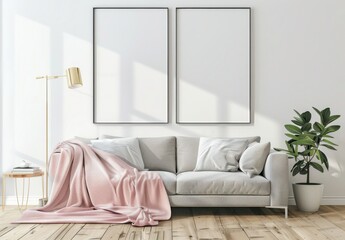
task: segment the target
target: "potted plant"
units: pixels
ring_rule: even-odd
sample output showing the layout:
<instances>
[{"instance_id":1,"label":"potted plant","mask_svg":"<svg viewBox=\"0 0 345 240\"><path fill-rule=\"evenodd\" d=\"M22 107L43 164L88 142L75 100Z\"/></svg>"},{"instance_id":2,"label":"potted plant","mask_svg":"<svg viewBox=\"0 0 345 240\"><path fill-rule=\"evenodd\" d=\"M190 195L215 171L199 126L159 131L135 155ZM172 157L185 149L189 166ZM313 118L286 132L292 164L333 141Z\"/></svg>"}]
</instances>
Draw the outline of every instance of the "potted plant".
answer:
<instances>
[{"instance_id":1,"label":"potted plant","mask_svg":"<svg viewBox=\"0 0 345 240\"><path fill-rule=\"evenodd\" d=\"M332 134L340 129L340 125L329 125L333 122L338 119L341 115L332 115L329 107L321 111L314 107L313 108L321 120L311 123L312 115L309 111L304 112L300 114L298 111L294 110L297 115L291 120L292 124L286 124L285 128L288 132L284 134L290 139L285 141L287 149L283 149L277 148L274 150L286 152L289 158L292 158L296 161L291 170L293 176L300 174L306 176L306 183L293 183L293 190L297 207L302 211L314 212L318 210L323 192L323 184L311 182L310 179L311 169L314 169L324 173L324 166L328 171L329 167L328 159L323 149L335 150L338 145L334 143Z\"/></svg>"}]
</instances>

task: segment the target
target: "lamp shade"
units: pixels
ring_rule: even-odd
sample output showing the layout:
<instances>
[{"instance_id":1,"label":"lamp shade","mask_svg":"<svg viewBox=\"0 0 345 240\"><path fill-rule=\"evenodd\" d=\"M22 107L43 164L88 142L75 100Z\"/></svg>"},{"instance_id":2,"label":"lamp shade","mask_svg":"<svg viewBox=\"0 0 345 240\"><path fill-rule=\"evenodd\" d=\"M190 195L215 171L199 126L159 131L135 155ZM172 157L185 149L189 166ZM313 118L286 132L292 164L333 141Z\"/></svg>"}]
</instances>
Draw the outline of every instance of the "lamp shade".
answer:
<instances>
[{"instance_id":1,"label":"lamp shade","mask_svg":"<svg viewBox=\"0 0 345 240\"><path fill-rule=\"evenodd\" d=\"M66 72L68 83L68 87L71 88L77 88L82 86L83 85L79 68L77 67L71 67L66 70Z\"/></svg>"}]
</instances>

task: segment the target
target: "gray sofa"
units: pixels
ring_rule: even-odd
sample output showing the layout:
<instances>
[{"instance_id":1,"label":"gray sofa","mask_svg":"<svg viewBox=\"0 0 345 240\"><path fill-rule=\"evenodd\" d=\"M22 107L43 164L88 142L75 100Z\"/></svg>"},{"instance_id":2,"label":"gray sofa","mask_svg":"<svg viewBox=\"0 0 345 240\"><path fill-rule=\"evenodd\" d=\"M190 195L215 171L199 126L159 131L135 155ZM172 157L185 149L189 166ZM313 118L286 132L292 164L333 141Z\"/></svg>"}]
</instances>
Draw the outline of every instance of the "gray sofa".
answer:
<instances>
[{"instance_id":1,"label":"gray sofa","mask_svg":"<svg viewBox=\"0 0 345 240\"><path fill-rule=\"evenodd\" d=\"M195 137L155 137L151 138L138 138L143 159L146 169L159 173L163 181L170 199L170 203L172 207L256 207L281 208L285 210L285 215L287 218L288 190L288 162L286 154L275 152L271 152L267 158L263 172L259 175L249 178L245 173L241 172L193 171L196 164L198 152L199 138ZM260 141L260 137L252 137L247 138L249 142Z\"/></svg>"}]
</instances>

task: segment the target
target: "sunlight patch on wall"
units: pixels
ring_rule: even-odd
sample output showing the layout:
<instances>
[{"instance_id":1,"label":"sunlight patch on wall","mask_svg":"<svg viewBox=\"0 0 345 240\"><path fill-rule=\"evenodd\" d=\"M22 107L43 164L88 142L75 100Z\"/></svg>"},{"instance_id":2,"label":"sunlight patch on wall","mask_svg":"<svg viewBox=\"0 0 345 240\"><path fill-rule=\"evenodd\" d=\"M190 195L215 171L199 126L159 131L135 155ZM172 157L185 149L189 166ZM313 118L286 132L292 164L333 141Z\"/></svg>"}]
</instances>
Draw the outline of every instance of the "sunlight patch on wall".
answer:
<instances>
[{"instance_id":1,"label":"sunlight patch on wall","mask_svg":"<svg viewBox=\"0 0 345 240\"><path fill-rule=\"evenodd\" d=\"M271 142L271 148L276 147L284 147L284 141L285 139L283 126L275 119L263 114L258 113L260 112L255 112L253 122L254 120L255 124L251 126L250 132L253 135L261 136L261 142ZM236 127L237 133L242 135L240 136L248 135L248 133L244 131L243 130L243 125L242 127L241 125Z\"/></svg>"},{"instance_id":2,"label":"sunlight patch on wall","mask_svg":"<svg viewBox=\"0 0 345 240\"><path fill-rule=\"evenodd\" d=\"M329 160L329 169L331 173L330 175L333 177L339 178L340 177L342 172L343 172L342 169L341 165L339 163L336 159L331 158L327 159Z\"/></svg>"},{"instance_id":3,"label":"sunlight patch on wall","mask_svg":"<svg viewBox=\"0 0 345 240\"><path fill-rule=\"evenodd\" d=\"M225 119L232 119L232 121L237 122L242 122L244 118L245 119L250 119L250 115L248 109L248 107L244 105L242 105L232 101L227 101L226 104L225 108L223 110L226 116L225 115ZM219 103L219 106L223 105L221 104L223 103Z\"/></svg>"},{"instance_id":4,"label":"sunlight patch on wall","mask_svg":"<svg viewBox=\"0 0 345 240\"><path fill-rule=\"evenodd\" d=\"M120 94L127 94L125 93L121 93L121 58L119 54L104 47L97 46L98 57L95 61L103 63L98 65L99 66L97 70L98 75L96 76L97 82L97 87L102 94L102 96L97 96L96 100L99 106L108 106L110 102L117 102ZM117 109L115 108L110 111L106 108L97 108L97 114L100 119L116 119L120 118L121 114L121 109ZM99 75L100 72L103 75Z\"/></svg>"},{"instance_id":5,"label":"sunlight patch on wall","mask_svg":"<svg viewBox=\"0 0 345 240\"><path fill-rule=\"evenodd\" d=\"M93 70L92 61L90 61L90 56L92 56L92 43L86 40L67 33L63 33L63 71L70 67L80 67L81 75L83 82L83 86L79 88L69 89L67 85L66 79L62 79L63 83L61 89L62 93L62 99L55 99L56 105L54 108L62 108L62 119L63 123L59 139L55 139L55 141L59 141L71 138L77 135L80 136L93 136L97 135L96 127L92 122L93 86ZM105 49L98 49L105 54L109 54L119 62L119 56ZM108 89L106 93L111 96L116 91ZM119 71L117 70L109 69L112 71Z\"/></svg>"},{"instance_id":6,"label":"sunlight patch on wall","mask_svg":"<svg viewBox=\"0 0 345 240\"><path fill-rule=\"evenodd\" d=\"M179 99L180 103L179 106L179 110L180 118L187 122L189 121L194 123L196 119L199 122L208 122L217 121L218 101L217 96L213 94L206 89L200 88L195 85L188 82L189 81L180 80L179 83L180 84L179 91ZM194 100L193 96L198 96L197 98L199 101ZM208 106L206 110L204 106ZM210 117L214 117L213 119Z\"/></svg>"},{"instance_id":7,"label":"sunlight patch on wall","mask_svg":"<svg viewBox=\"0 0 345 240\"><path fill-rule=\"evenodd\" d=\"M138 114L133 114L132 119L134 120L153 121L157 121L161 120L162 116L165 116L167 109L166 110L167 102L166 96L167 90L167 76L160 71L148 66L138 62L134 62L133 66L134 76L133 86L134 90L133 98L133 108L137 111L134 111ZM143 113L138 112L138 109L147 109L147 112ZM159 102L164 99L165 101Z\"/></svg>"},{"instance_id":8,"label":"sunlight patch on wall","mask_svg":"<svg viewBox=\"0 0 345 240\"><path fill-rule=\"evenodd\" d=\"M15 36L14 49L14 74L13 78L15 95L13 96L14 112L14 149L18 160L25 159L42 166L44 165L44 144L45 140L44 135L44 123L45 85L44 80L36 80L35 77L49 72L50 56L50 29L46 26L19 15L15 15L14 32Z\"/></svg>"}]
</instances>

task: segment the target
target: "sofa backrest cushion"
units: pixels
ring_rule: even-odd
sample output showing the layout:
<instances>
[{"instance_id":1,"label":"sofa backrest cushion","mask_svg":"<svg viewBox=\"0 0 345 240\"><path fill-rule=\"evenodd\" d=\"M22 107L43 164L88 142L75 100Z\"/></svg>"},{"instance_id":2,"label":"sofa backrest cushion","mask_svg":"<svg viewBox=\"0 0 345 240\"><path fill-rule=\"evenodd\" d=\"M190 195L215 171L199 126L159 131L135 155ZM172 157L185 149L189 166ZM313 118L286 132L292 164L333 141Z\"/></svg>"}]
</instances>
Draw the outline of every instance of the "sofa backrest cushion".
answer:
<instances>
[{"instance_id":1,"label":"sofa backrest cushion","mask_svg":"<svg viewBox=\"0 0 345 240\"><path fill-rule=\"evenodd\" d=\"M177 138L176 136L177 160L177 173L179 173L189 171L193 171L196 165L198 154L199 142L200 138L198 137L186 137L178 136ZM255 137L237 138L228 138L231 139L244 139L248 141L248 144L255 142L260 142L261 138L258 136L253 136ZM145 163L145 158L144 161Z\"/></svg>"},{"instance_id":2,"label":"sofa backrest cushion","mask_svg":"<svg viewBox=\"0 0 345 240\"><path fill-rule=\"evenodd\" d=\"M139 170L144 170L144 164L138 139L136 138L114 138L112 139L91 140L92 147L97 149L111 153L117 156L132 167L136 167Z\"/></svg>"},{"instance_id":3,"label":"sofa backrest cushion","mask_svg":"<svg viewBox=\"0 0 345 240\"><path fill-rule=\"evenodd\" d=\"M166 171L176 173L176 138L171 136L172 137L158 137L142 138L138 138L141 151L144 163L146 169L153 170Z\"/></svg>"}]
</instances>

